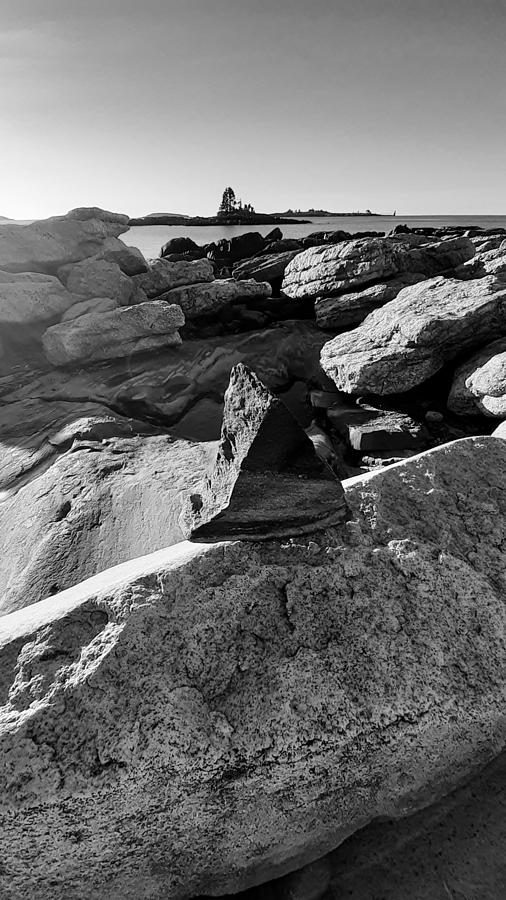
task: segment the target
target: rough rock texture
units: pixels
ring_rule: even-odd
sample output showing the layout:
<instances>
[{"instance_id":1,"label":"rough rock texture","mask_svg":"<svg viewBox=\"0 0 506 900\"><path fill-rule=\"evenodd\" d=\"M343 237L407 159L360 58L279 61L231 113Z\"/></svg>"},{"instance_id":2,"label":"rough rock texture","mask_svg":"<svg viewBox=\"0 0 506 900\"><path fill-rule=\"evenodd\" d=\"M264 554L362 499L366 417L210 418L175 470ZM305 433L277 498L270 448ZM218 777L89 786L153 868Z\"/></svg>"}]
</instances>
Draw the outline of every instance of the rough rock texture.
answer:
<instances>
[{"instance_id":1,"label":"rough rock texture","mask_svg":"<svg viewBox=\"0 0 506 900\"><path fill-rule=\"evenodd\" d=\"M395 298L405 286L424 280L425 276L414 273L407 274L393 279L389 282L382 283L369 286L360 291L343 294L337 296L318 299L315 304L316 323L323 329L341 329L358 324L363 321L370 312Z\"/></svg>"},{"instance_id":2,"label":"rough rock texture","mask_svg":"<svg viewBox=\"0 0 506 900\"><path fill-rule=\"evenodd\" d=\"M474 256L475 248L468 238L457 238L419 246L412 246L414 236L396 238L360 239L327 246L311 248L299 254L287 266L283 282L283 292L294 298L306 297L311 298L325 297L356 290L361 286L384 280L405 272L419 273L429 277L458 266Z\"/></svg>"},{"instance_id":3,"label":"rough rock texture","mask_svg":"<svg viewBox=\"0 0 506 900\"><path fill-rule=\"evenodd\" d=\"M184 324L184 317L179 306L166 304L161 301L154 300L128 307L124 307L103 313L89 313L72 320L50 327L45 333L42 340L45 353L50 363L57 366L81 361L98 360L125 356L155 348L177 346L182 342L177 329Z\"/></svg>"},{"instance_id":4,"label":"rough rock texture","mask_svg":"<svg viewBox=\"0 0 506 900\"><path fill-rule=\"evenodd\" d=\"M308 541L201 545L184 543L132 563L2 619L0 665L2 692L0 791L0 890L11 900L34 896L39 900L163 900L234 891L283 874L329 852L353 832L377 817L400 817L438 799L502 750L505 744L505 604L506 443L494 438L475 438L448 445L345 486L353 521Z\"/></svg>"},{"instance_id":5,"label":"rough rock texture","mask_svg":"<svg viewBox=\"0 0 506 900\"><path fill-rule=\"evenodd\" d=\"M483 414L500 418L506 418L506 338L500 338L480 350L458 368L455 375L448 400L448 407L454 412L464 415Z\"/></svg>"},{"instance_id":6,"label":"rough rock texture","mask_svg":"<svg viewBox=\"0 0 506 900\"><path fill-rule=\"evenodd\" d=\"M97 313L108 312L118 307L118 303L114 300L106 297L96 297L76 303L65 312L61 318L61 322L69 321L83 315L90 313Z\"/></svg>"},{"instance_id":7,"label":"rough rock texture","mask_svg":"<svg viewBox=\"0 0 506 900\"><path fill-rule=\"evenodd\" d=\"M156 297L178 286L199 283L206 283L214 281L214 270L210 260L204 259L192 261L185 261L171 262L163 258L153 260L148 271L135 277L134 281L146 294L149 299Z\"/></svg>"},{"instance_id":8,"label":"rough rock texture","mask_svg":"<svg viewBox=\"0 0 506 900\"><path fill-rule=\"evenodd\" d=\"M259 282L277 283L282 281L287 266L301 250L294 250L282 253L269 254L251 258L236 264L233 269L233 275L237 280L252 279Z\"/></svg>"},{"instance_id":9,"label":"rough rock texture","mask_svg":"<svg viewBox=\"0 0 506 900\"><path fill-rule=\"evenodd\" d=\"M319 358L326 336L311 323L290 321L259 332L197 340L187 340L178 348L170 348L161 353L110 360L90 367L61 371L48 367L35 372L17 370L0 379L0 399L5 403L32 398L98 402L130 415L147 417L166 426L181 422L185 415L192 412L198 402L206 398L221 405L233 365L243 362L256 371L260 379L274 392L286 389L298 380L318 383L327 380L320 368Z\"/></svg>"},{"instance_id":10,"label":"rough rock texture","mask_svg":"<svg viewBox=\"0 0 506 900\"><path fill-rule=\"evenodd\" d=\"M149 427L142 423L120 418L89 404L81 408L63 403L45 405L58 408L53 414L59 416L60 429L45 435L34 434L32 446L12 447L12 476L15 463L24 476L11 481L8 487L0 490L0 616L70 587L111 566L181 541L183 537L178 521L185 497L197 483L208 465L208 455L215 446L174 440L167 435L148 435ZM25 408L18 412L28 415L34 410Z\"/></svg>"},{"instance_id":11,"label":"rough rock texture","mask_svg":"<svg viewBox=\"0 0 506 900\"><path fill-rule=\"evenodd\" d=\"M506 422L504 421L497 426L492 433L493 436L502 439L506 439Z\"/></svg>"},{"instance_id":12,"label":"rough rock texture","mask_svg":"<svg viewBox=\"0 0 506 900\"><path fill-rule=\"evenodd\" d=\"M51 218L23 226L17 225L2 225L0 229L0 268L15 272L40 272L55 274L60 266L92 256L101 251L105 240L112 237L117 237L128 229L128 217L93 208L71 211L65 216Z\"/></svg>"},{"instance_id":13,"label":"rough rock texture","mask_svg":"<svg viewBox=\"0 0 506 900\"><path fill-rule=\"evenodd\" d=\"M506 332L506 284L493 276L468 281L462 281L439 277L406 288L392 301L369 315L357 329L338 336L326 344L321 353L322 367L339 389L352 394L372 393L381 394L404 392L423 382L440 369L445 362L454 358L461 353Z\"/></svg>"},{"instance_id":14,"label":"rough rock texture","mask_svg":"<svg viewBox=\"0 0 506 900\"><path fill-rule=\"evenodd\" d=\"M87 299L96 298L109 298L115 300L118 306L126 306L147 299L145 294L141 292L138 300L133 299L136 286L134 281L122 272L118 264L104 259L90 258L74 264L65 266L59 269L58 276L70 291Z\"/></svg>"},{"instance_id":15,"label":"rough rock texture","mask_svg":"<svg viewBox=\"0 0 506 900\"><path fill-rule=\"evenodd\" d=\"M24 326L34 323L43 323L57 320L68 309L83 298L68 291L56 277L29 273L11 275L7 272L0 272L0 327L7 323L17 323Z\"/></svg>"},{"instance_id":16,"label":"rough rock texture","mask_svg":"<svg viewBox=\"0 0 506 900\"><path fill-rule=\"evenodd\" d=\"M231 372L229 385L226 391L221 438L212 464L195 491L189 496L181 517L181 525L186 536L201 540L240 538L255 540L271 537L301 534L339 523L347 517L342 487L330 468L317 456L312 442L281 400L273 396L252 371L240 363Z\"/></svg>"},{"instance_id":17,"label":"rough rock texture","mask_svg":"<svg viewBox=\"0 0 506 900\"><path fill-rule=\"evenodd\" d=\"M272 289L268 283L252 281L236 281L232 279L218 280L208 284L196 284L178 287L168 291L160 297L170 303L176 303L181 307L187 320L200 316L215 314L228 305L236 301L254 298L265 299L271 295Z\"/></svg>"}]
</instances>

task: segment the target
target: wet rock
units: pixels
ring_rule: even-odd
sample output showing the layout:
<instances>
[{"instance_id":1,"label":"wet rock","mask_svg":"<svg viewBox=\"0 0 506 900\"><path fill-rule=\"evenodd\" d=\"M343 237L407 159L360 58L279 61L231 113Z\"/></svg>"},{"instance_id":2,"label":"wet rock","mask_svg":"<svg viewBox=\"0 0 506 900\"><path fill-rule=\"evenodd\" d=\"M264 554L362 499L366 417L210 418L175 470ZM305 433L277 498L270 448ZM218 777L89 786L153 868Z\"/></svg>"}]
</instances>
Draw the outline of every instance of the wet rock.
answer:
<instances>
[{"instance_id":1,"label":"wet rock","mask_svg":"<svg viewBox=\"0 0 506 900\"><path fill-rule=\"evenodd\" d=\"M397 466L351 480L345 487L353 520L308 540L178 545L103 574L66 592L3 618L0 659L3 708L0 765L0 892L41 900L95 900L142 896L177 898L239 891L313 863L370 821L403 817L434 803L496 756L504 747L505 634L506 444L494 438L475 438L433 450Z\"/></svg>"},{"instance_id":2,"label":"wet rock","mask_svg":"<svg viewBox=\"0 0 506 900\"><path fill-rule=\"evenodd\" d=\"M506 331L506 284L493 275L480 279L465 281L439 277L403 289L394 300L370 314L358 328L338 336L326 344L322 351L321 359L322 367L339 389L351 394L377 394L402 393L422 383L434 374L448 361Z\"/></svg>"},{"instance_id":3,"label":"wet rock","mask_svg":"<svg viewBox=\"0 0 506 900\"><path fill-rule=\"evenodd\" d=\"M273 396L252 371L240 363L231 372L229 385L226 392L221 437L213 467L199 489L191 495L181 517L181 526L186 536L196 540L213 540L231 538L257 540L275 536L307 533L345 520L346 512L341 484L332 474L331 468L316 453L312 442L280 399Z\"/></svg>"},{"instance_id":4,"label":"wet rock","mask_svg":"<svg viewBox=\"0 0 506 900\"><path fill-rule=\"evenodd\" d=\"M181 342L178 330L184 323L184 316L179 306L166 304L158 299L134 306L118 308L109 312L98 313L93 312L48 328L44 334L42 340L44 351L48 360L52 365L59 366L80 361L100 360L127 356L151 349L179 346Z\"/></svg>"}]
</instances>

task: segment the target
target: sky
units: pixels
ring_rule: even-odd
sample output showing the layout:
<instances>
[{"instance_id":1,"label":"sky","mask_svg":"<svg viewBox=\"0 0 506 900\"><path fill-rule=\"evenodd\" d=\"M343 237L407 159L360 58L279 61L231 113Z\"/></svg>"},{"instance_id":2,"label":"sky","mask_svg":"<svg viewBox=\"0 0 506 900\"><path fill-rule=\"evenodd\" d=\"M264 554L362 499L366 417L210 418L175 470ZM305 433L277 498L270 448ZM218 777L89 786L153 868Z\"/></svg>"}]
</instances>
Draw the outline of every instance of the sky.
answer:
<instances>
[{"instance_id":1,"label":"sky","mask_svg":"<svg viewBox=\"0 0 506 900\"><path fill-rule=\"evenodd\" d=\"M105 0L0 0L0 215L26 219L61 214L73 207L96 205L134 216L157 212L214 215L226 185L261 212L310 207L337 211L370 210L388 214L506 214L506 0Z\"/></svg>"}]
</instances>

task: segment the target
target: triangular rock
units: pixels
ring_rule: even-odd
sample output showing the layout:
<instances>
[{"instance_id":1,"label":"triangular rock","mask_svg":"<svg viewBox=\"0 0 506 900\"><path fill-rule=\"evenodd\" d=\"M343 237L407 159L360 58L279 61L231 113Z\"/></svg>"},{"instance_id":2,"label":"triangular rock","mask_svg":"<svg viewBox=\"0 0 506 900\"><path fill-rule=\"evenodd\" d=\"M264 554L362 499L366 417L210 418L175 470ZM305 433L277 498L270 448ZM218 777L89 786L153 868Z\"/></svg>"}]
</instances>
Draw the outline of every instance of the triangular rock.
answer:
<instances>
[{"instance_id":1,"label":"triangular rock","mask_svg":"<svg viewBox=\"0 0 506 900\"><path fill-rule=\"evenodd\" d=\"M271 393L252 371L240 363L232 369L226 394L221 436L213 468L198 492L191 495L181 515L180 524L185 534L192 539L205 541L237 538L256 540L264 538L293 535L313 531L337 524L347 518L343 487L330 468L317 456L312 443L285 405Z\"/></svg>"}]
</instances>

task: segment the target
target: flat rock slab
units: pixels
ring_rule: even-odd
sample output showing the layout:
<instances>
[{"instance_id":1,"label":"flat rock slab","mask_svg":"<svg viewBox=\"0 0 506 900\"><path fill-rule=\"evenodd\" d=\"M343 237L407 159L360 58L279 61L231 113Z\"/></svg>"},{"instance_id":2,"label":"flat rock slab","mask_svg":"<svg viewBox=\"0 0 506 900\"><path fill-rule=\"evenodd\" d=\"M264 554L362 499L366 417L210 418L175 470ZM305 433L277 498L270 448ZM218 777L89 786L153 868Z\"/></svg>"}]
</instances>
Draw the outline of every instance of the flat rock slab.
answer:
<instances>
[{"instance_id":1,"label":"flat rock slab","mask_svg":"<svg viewBox=\"0 0 506 900\"><path fill-rule=\"evenodd\" d=\"M467 348L472 349L506 332L506 283L492 275L483 278L467 281L438 277L403 289L394 300L369 315L357 329L340 335L328 342L322 350L321 361L324 370L340 390L356 395L371 393L377 394L402 393L424 382L439 370L447 361L455 358Z\"/></svg>"},{"instance_id":2,"label":"flat rock slab","mask_svg":"<svg viewBox=\"0 0 506 900\"><path fill-rule=\"evenodd\" d=\"M65 216L51 218L34 222L28 225L0 225L0 268L15 272L41 272L55 275L59 267L68 262L75 262L100 252L104 243L108 238L115 237L128 230L129 220L127 216L111 213L95 208L72 211Z\"/></svg>"},{"instance_id":3,"label":"flat rock slab","mask_svg":"<svg viewBox=\"0 0 506 900\"><path fill-rule=\"evenodd\" d=\"M383 411L359 408L347 410L343 408L328 409L328 418L337 430L348 442L353 449L363 452L375 451L418 450L423 449L426 436L423 426L408 415L397 411Z\"/></svg>"},{"instance_id":4,"label":"flat rock slab","mask_svg":"<svg viewBox=\"0 0 506 900\"><path fill-rule=\"evenodd\" d=\"M55 366L66 365L80 361L89 361L128 356L133 354L152 349L179 346L182 341L177 330L184 324L184 316L179 306L166 304L162 301L155 300L128 307L119 308L106 312L92 312L48 328L42 337L43 348L49 362Z\"/></svg>"},{"instance_id":5,"label":"flat rock slab","mask_svg":"<svg viewBox=\"0 0 506 900\"><path fill-rule=\"evenodd\" d=\"M456 370L448 401L448 408L457 414L466 415L481 414L501 418L506 418L506 338L501 338L481 349Z\"/></svg>"},{"instance_id":6,"label":"flat rock slab","mask_svg":"<svg viewBox=\"0 0 506 900\"><path fill-rule=\"evenodd\" d=\"M495 438L474 438L447 445L345 485L352 521L315 537L290 542L183 544L131 562L1 620L0 684L2 688L0 779L0 891L14 900L103 900L157 900L233 892L284 874L328 853L355 831L377 818L401 817L438 800L505 748L506 632L505 586L506 443Z\"/></svg>"},{"instance_id":7,"label":"flat rock slab","mask_svg":"<svg viewBox=\"0 0 506 900\"><path fill-rule=\"evenodd\" d=\"M341 329L356 325L363 321L367 315L375 309L394 299L405 286L424 280L425 276L414 273L409 273L387 282L368 286L359 291L342 294L337 296L318 299L315 304L316 323L323 329Z\"/></svg>"}]
</instances>

